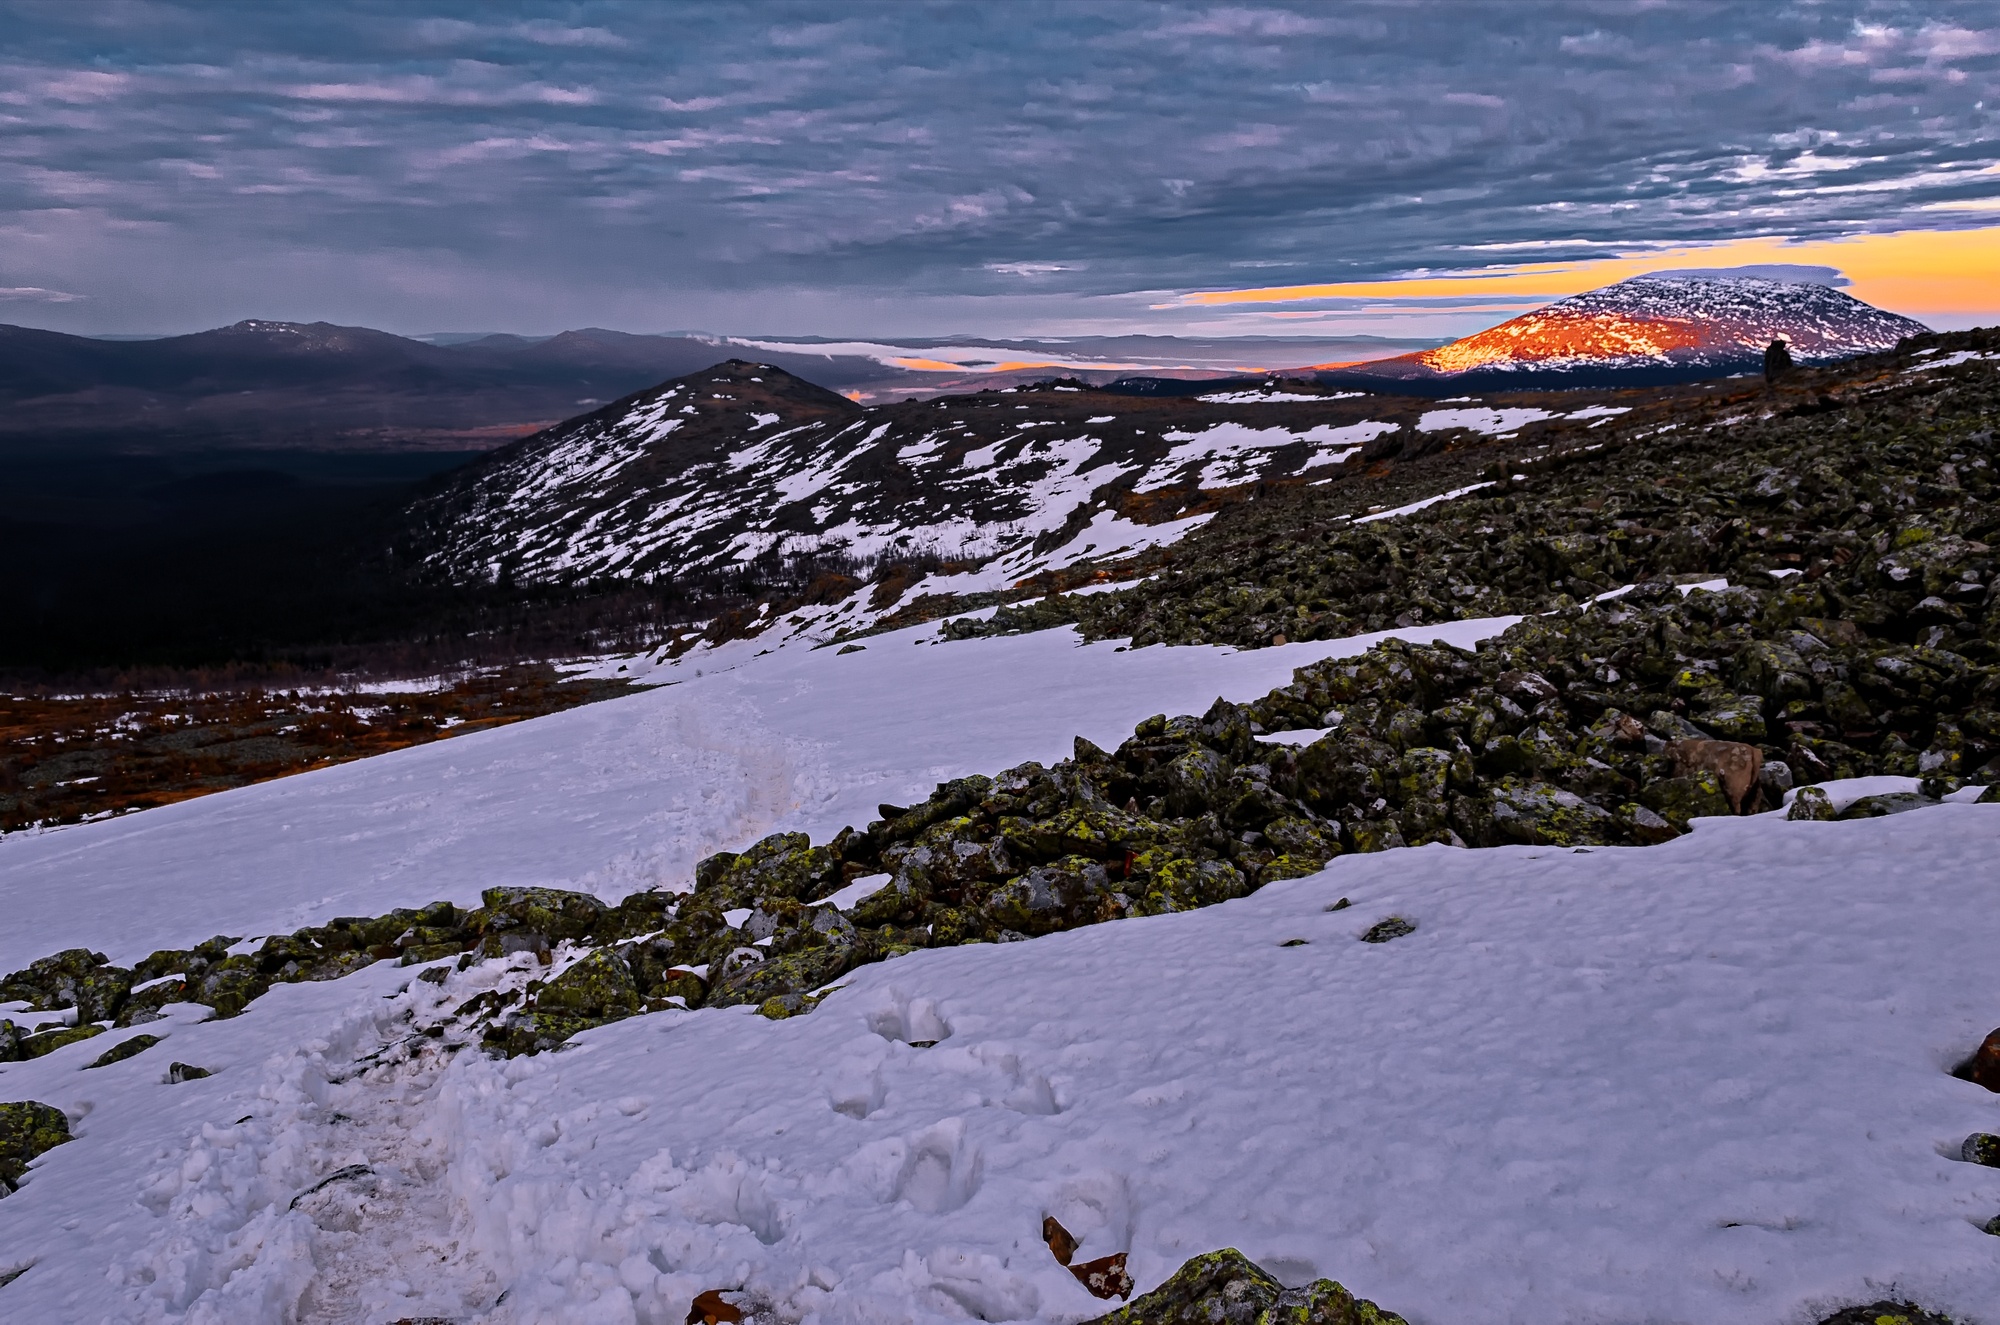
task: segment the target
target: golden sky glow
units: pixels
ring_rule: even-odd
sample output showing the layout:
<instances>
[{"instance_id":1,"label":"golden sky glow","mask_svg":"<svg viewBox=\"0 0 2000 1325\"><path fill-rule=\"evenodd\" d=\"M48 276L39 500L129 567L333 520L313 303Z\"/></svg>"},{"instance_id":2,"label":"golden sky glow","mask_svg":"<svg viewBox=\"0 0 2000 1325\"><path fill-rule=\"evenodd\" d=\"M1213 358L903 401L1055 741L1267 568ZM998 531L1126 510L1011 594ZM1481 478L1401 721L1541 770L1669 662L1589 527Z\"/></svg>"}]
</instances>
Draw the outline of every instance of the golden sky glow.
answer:
<instances>
[{"instance_id":1,"label":"golden sky glow","mask_svg":"<svg viewBox=\"0 0 2000 1325\"><path fill-rule=\"evenodd\" d=\"M1677 267L1724 267L1766 263L1808 264L1838 268L1852 281L1846 292L1873 305L1913 317L1982 315L2000 311L2000 226L1971 229L1902 231L1793 243L1780 238L1755 238L1570 262L1525 264L1398 280L1198 292L1181 297L1182 305L1270 304L1336 298L1396 301L1505 295L1559 298L1652 271Z\"/></svg>"}]
</instances>

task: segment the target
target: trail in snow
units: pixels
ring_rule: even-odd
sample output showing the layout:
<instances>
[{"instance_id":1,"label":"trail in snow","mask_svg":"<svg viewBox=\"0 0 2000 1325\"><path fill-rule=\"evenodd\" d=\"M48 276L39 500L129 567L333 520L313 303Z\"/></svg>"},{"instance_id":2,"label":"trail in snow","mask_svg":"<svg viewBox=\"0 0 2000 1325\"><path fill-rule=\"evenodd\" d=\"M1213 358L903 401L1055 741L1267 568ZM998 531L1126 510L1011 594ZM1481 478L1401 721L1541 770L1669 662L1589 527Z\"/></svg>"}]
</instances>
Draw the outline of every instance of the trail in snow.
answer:
<instances>
[{"instance_id":1,"label":"trail in snow","mask_svg":"<svg viewBox=\"0 0 2000 1325\"><path fill-rule=\"evenodd\" d=\"M696 1292L726 1287L795 1321L1079 1320L1102 1309L1039 1245L1040 1215L1054 1212L1094 1256L1124 1250L1143 1290L1198 1252L1232 1244L1291 1280L1328 1274L1423 1325L1641 1320L1778 1325L1888 1295L1908 1295L1975 1325L1999 1320L2000 1258L1978 1224L2000 1210L2000 1174L1950 1157L1962 1136L2000 1122L1995 1096L1946 1074L1996 1019L1988 969L2000 932L1982 865L2000 846L2000 811L1949 805L1874 821L1712 820L1664 847L1587 851L1421 848L1339 859L1324 873L1202 911L1101 925L1032 941L931 951L855 971L812 1015L772 1024L743 1009L643 1016L585 1033L567 1051L505 1063L462 1051L446 1065L416 1030L442 1006L528 969L475 968L434 987L390 968L326 986L283 986L235 1022L173 1028L175 1055L238 1052L213 1079L169 1087L140 1069L99 1081L79 1044L0 1077L82 1115L78 1141L51 1152L0 1210L0 1244L35 1266L4 1291L21 1319L390 1321L429 1313L488 1325L545 1320L679 1322ZM1386 945L1355 940L1391 914L1417 929ZM290 1205L311 1184L359 1164L371 1170Z\"/></svg>"}]
</instances>

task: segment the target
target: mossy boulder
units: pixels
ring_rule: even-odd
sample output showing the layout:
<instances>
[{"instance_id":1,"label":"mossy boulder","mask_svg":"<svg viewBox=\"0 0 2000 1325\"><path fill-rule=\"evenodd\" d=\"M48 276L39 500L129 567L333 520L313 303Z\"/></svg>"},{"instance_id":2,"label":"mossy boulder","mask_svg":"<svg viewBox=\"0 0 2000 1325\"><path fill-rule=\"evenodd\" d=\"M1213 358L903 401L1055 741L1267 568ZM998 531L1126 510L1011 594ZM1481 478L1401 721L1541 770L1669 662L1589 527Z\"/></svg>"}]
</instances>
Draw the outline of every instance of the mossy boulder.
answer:
<instances>
[{"instance_id":1,"label":"mossy boulder","mask_svg":"<svg viewBox=\"0 0 2000 1325\"><path fill-rule=\"evenodd\" d=\"M1709 770L1649 782L1642 789L1640 801L1679 829L1684 829L1693 818L1733 815L1734 810L1718 776Z\"/></svg>"},{"instance_id":2,"label":"mossy boulder","mask_svg":"<svg viewBox=\"0 0 2000 1325\"><path fill-rule=\"evenodd\" d=\"M1616 821L1611 813L1571 791L1541 782L1519 783L1504 780L1481 798L1459 798L1454 807L1454 821L1465 840L1479 846L1505 845L1593 845L1612 840Z\"/></svg>"},{"instance_id":3,"label":"mossy boulder","mask_svg":"<svg viewBox=\"0 0 2000 1325\"><path fill-rule=\"evenodd\" d=\"M574 1017L604 1021L631 1015L638 1010L640 999L628 964L616 949L606 948L593 951L568 967L554 980L542 986L535 996L535 1007L539 1010Z\"/></svg>"},{"instance_id":4,"label":"mossy boulder","mask_svg":"<svg viewBox=\"0 0 2000 1325\"><path fill-rule=\"evenodd\" d=\"M1405 1325L1402 1318L1352 1294L1338 1283L1324 1278L1298 1288L1288 1289L1237 1250L1230 1248L1192 1258L1160 1287L1086 1325Z\"/></svg>"},{"instance_id":5,"label":"mossy boulder","mask_svg":"<svg viewBox=\"0 0 2000 1325\"><path fill-rule=\"evenodd\" d=\"M1847 820L1883 817L1928 807L1938 803L1916 792L1892 792L1861 797L1839 812L1838 819Z\"/></svg>"},{"instance_id":6,"label":"mossy boulder","mask_svg":"<svg viewBox=\"0 0 2000 1325\"><path fill-rule=\"evenodd\" d=\"M85 1068L102 1068L130 1058L160 1043L163 1037L143 1033L129 1037L105 1051L89 1064Z\"/></svg>"},{"instance_id":7,"label":"mossy boulder","mask_svg":"<svg viewBox=\"0 0 2000 1325\"><path fill-rule=\"evenodd\" d=\"M129 993L134 980L132 971L110 965L103 954L77 947L37 960L25 969L0 980L0 1000L26 1000L39 1010L76 1006L80 1021L109 1020L117 1015Z\"/></svg>"},{"instance_id":8,"label":"mossy boulder","mask_svg":"<svg viewBox=\"0 0 2000 1325\"><path fill-rule=\"evenodd\" d=\"M761 1006L773 999L787 1000L788 1015L801 1009L800 1001L861 963L874 959L874 941L859 941L851 943L827 944L765 959L731 973L708 992L705 1006L722 1007L749 1004Z\"/></svg>"},{"instance_id":9,"label":"mossy boulder","mask_svg":"<svg viewBox=\"0 0 2000 1325\"><path fill-rule=\"evenodd\" d=\"M19 1042L19 1054L22 1059L38 1058L68 1045L92 1038L103 1033L105 1028L98 1025L86 1023L81 1025L52 1029L22 1038Z\"/></svg>"},{"instance_id":10,"label":"mossy boulder","mask_svg":"<svg viewBox=\"0 0 2000 1325\"><path fill-rule=\"evenodd\" d=\"M468 917L468 923L476 924L482 936L510 933L537 934L549 943L587 938L603 918L606 908L600 900L588 894L543 887L513 886L484 889L481 909Z\"/></svg>"},{"instance_id":11,"label":"mossy boulder","mask_svg":"<svg viewBox=\"0 0 2000 1325\"><path fill-rule=\"evenodd\" d=\"M70 1140L71 1136L66 1117L59 1109L38 1101L0 1103L0 1195L10 1194L18 1185L30 1161L49 1150Z\"/></svg>"},{"instance_id":12,"label":"mossy boulder","mask_svg":"<svg viewBox=\"0 0 2000 1325\"><path fill-rule=\"evenodd\" d=\"M1786 814L1787 819L1793 821L1834 821L1838 816L1830 799L1822 787L1809 786L1798 789Z\"/></svg>"}]
</instances>

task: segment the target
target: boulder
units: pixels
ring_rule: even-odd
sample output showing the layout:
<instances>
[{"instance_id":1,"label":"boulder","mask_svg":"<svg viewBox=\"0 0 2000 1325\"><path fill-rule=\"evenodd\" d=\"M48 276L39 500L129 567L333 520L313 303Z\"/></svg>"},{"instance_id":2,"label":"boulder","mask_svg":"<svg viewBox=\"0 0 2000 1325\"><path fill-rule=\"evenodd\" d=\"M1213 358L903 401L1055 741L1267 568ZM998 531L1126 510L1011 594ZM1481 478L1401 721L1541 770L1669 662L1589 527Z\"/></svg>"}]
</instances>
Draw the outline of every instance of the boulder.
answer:
<instances>
[{"instance_id":1,"label":"boulder","mask_svg":"<svg viewBox=\"0 0 2000 1325\"><path fill-rule=\"evenodd\" d=\"M1792 821L1834 821L1838 816L1830 799L1824 790L1816 786L1808 786L1798 790L1785 816Z\"/></svg>"},{"instance_id":2,"label":"boulder","mask_svg":"<svg viewBox=\"0 0 2000 1325\"><path fill-rule=\"evenodd\" d=\"M19 1042L19 1054L22 1059L33 1059L67 1046L102 1034L105 1028L95 1024L86 1023L81 1025L48 1030L21 1038Z\"/></svg>"},{"instance_id":3,"label":"boulder","mask_svg":"<svg viewBox=\"0 0 2000 1325\"><path fill-rule=\"evenodd\" d=\"M161 1042L161 1037L143 1033L128 1038L107 1050L86 1066L86 1068L100 1068L128 1059Z\"/></svg>"},{"instance_id":4,"label":"boulder","mask_svg":"<svg viewBox=\"0 0 2000 1325\"><path fill-rule=\"evenodd\" d=\"M586 939L602 918L606 908L595 896L548 887L493 887L482 892L482 909L475 914L482 937L509 932L535 933L549 942Z\"/></svg>"},{"instance_id":5,"label":"boulder","mask_svg":"<svg viewBox=\"0 0 2000 1325\"><path fill-rule=\"evenodd\" d=\"M76 1006L79 1020L88 1022L113 1019L117 1015L133 985L133 972L109 964L103 954L77 947L37 960L27 968L0 980L0 1000L26 999L39 1010Z\"/></svg>"},{"instance_id":6,"label":"boulder","mask_svg":"<svg viewBox=\"0 0 2000 1325\"><path fill-rule=\"evenodd\" d=\"M1161 1286L1086 1325L1405 1325L1401 1317L1355 1297L1337 1282L1323 1278L1300 1288L1288 1289L1234 1248L1229 1248L1192 1258Z\"/></svg>"},{"instance_id":7,"label":"boulder","mask_svg":"<svg viewBox=\"0 0 2000 1325\"><path fill-rule=\"evenodd\" d=\"M1967 1137L1961 1147L1961 1158L1966 1162L2000 1169L2000 1136L1987 1133L1974 1133Z\"/></svg>"},{"instance_id":8,"label":"boulder","mask_svg":"<svg viewBox=\"0 0 2000 1325\"><path fill-rule=\"evenodd\" d=\"M1882 817L1927 807L1938 803L1916 792L1894 792L1861 797L1839 812L1838 819L1847 820Z\"/></svg>"},{"instance_id":9,"label":"boulder","mask_svg":"<svg viewBox=\"0 0 2000 1325\"><path fill-rule=\"evenodd\" d=\"M639 1011L639 995L630 968L617 950L607 948L594 951L571 965L557 978L536 991L534 1003L536 1009L599 1022L618 1019Z\"/></svg>"},{"instance_id":10,"label":"boulder","mask_svg":"<svg viewBox=\"0 0 2000 1325\"><path fill-rule=\"evenodd\" d=\"M72 1139L67 1120L61 1110L38 1101L0 1103L0 1197L11 1193L19 1184L30 1161L49 1150Z\"/></svg>"}]
</instances>

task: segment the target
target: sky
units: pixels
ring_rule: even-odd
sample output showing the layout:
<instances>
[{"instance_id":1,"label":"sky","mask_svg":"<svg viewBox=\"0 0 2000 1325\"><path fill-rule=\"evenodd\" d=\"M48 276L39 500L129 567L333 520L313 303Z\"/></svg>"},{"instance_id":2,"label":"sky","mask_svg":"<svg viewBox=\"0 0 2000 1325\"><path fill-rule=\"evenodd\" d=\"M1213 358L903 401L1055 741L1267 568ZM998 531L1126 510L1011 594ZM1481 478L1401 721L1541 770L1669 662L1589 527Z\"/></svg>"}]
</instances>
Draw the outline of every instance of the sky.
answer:
<instances>
[{"instance_id":1,"label":"sky","mask_svg":"<svg viewBox=\"0 0 2000 1325\"><path fill-rule=\"evenodd\" d=\"M1660 267L1805 265L1867 300L1945 328L2000 322L2000 6L1950 3L1100 3L424 3L0 2L0 321L94 334L185 332L249 317L371 325L408 334L456 330L546 332L577 326L781 336L1182 334L1453 336L1479 329L1552 298Z\"/></svg>"}]
</instances>

